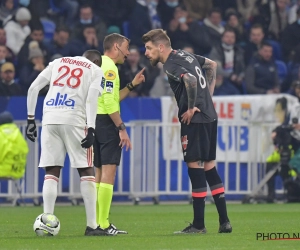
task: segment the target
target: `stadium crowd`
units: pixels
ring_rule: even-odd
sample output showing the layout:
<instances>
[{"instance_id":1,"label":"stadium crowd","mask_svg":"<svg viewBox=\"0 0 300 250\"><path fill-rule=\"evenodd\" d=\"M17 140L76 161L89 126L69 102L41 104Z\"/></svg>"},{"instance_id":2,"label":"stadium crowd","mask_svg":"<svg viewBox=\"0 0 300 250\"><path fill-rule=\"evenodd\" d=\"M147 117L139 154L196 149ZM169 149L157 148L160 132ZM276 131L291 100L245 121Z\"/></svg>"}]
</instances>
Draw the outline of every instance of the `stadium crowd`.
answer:
<instances>
[{"instance_id":1,"label":"stadium crowd","mask_svg":"<svg viewBox=\"0 0 300 250\"><path fill-rule=\"evenodd\" d=\"M161 28L166 30L171 40L173 49L181 49L208 57L218 63L217 82L214 95L270 94L275 93L289 93L295 96L293 82L300 80L300 0L144 0L43 0L0 0L0 63L1 69L0 96L15 96L26 95L30 85L51 60L65 56L77 56L89 49L97 49L103 52L102 43L105 36L112 33L120 33L131 39L130 54L124 64L120 66L121 89L145 66L145 72L146 82L130 93L130 96L149 96L156 97L172 94L161 66L154 68L150 66L144 55L144 46L141 39L142 35L152 29ZM47 86L39 92L41 96L47 94Z\"/></svg>"}]
</instances>

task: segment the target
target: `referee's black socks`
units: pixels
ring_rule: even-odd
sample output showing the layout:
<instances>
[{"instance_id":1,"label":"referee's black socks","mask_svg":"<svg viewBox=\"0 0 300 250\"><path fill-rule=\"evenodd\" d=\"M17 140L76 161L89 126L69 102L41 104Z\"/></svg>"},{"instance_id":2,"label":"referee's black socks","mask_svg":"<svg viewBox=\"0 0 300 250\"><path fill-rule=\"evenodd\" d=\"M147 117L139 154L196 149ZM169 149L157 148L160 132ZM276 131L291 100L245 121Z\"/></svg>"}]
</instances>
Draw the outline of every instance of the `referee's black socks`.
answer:
<instances>
[{"instance_id":1,"label":"referee's black socks","mask_svg":"<svg viewBox=\"0 0 300 250\"><path fill-rule=\"evenodd\" d=\"M227 214L226 202L225 197L224 190L224 186L220 177L215 167L207 171L205 171L206 181L207 181L209 186L210 186L211 192L213 196L215 204L217 208L219 215L219 220L220 224L222 224L228 221L229 221Z\"/></svg>"},{"instance_id":2,"label":"referee's black socks","mask_svg":"<svg viewBox=\"0 0 300 250\"><path fill-rule=\"evenodd\" d=\"M207 188L204 170L203 168L188 168L188 173L191 181L192 187L192 191L193 205L194 215L193 226L198 229L202 229L205 227L204 220L205 199L207 194Z\"/></svg>"}]
</instances>

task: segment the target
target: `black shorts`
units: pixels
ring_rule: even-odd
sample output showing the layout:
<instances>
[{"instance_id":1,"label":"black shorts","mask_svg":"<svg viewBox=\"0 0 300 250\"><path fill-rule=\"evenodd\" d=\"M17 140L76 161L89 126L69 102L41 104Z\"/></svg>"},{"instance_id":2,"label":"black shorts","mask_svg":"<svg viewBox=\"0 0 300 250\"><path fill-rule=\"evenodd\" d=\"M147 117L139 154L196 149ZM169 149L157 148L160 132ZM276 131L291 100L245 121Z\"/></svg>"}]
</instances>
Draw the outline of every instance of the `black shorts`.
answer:
<instances>
[{"instance_id":1,"label":"black shorts","mask_svg":"<svg viewBox=\"0 0 300 250\"><path fill-rule=\"evenodd\" d=\"M121 153L122 149L119 145L120 141L119 132L117 128L109 116L110 115L97 115L96 121L95 136L95 141L93 146L94 148L94 166L99 168L103 165L120 165Z\"/></svg>"},{"instance_id":2,"label":"black shorts","mask_svg":"<svg viewBox=\"0 0 300 250\"><path fill-rule=\"evenodd\" d=\"M185 162L208 161L215 160L216 158L217 131L217 120L210 123L190 123L189 125L181 123L181 140L183 152L184 160Z\"/></svg>"}]
</instances>

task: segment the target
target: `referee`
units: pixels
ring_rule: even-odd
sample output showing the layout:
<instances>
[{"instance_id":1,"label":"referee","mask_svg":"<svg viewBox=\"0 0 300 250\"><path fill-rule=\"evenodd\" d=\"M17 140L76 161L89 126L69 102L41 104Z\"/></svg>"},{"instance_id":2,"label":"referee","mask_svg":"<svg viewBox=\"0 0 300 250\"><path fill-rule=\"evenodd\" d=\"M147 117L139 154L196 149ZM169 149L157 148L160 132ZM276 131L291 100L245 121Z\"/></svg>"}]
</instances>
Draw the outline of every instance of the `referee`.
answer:
<instances>
[{"instance_id":1,"label":"referee","mask_svg":"<svg viewBox=\"0 0 300 250\"><path fill-rule=\"evenodd\" d=\"M124 124L120 115L120 103L136 86L145 81L145 78L143 74L144 68L135 76L131 83L128 83L126 87L120 90L120 82L118 70L116 64L123 64L125 60L130 53L128 49L130 40L122 35L114 33L105 37L103 44L104 50L104 56L102 56L102 68L105 79L102 80L101 84L104 90L102 95L98 100L98 104L95 133L94 154L94 165L96 168L96 173L97 203L97 222L101 228L111 235L122 234L127 234L127 232L119 230L109 222L109 214L113 193L113 188L117 167L120 162L122 148L131 149L131 143Z\"/></svg>"}]
</instances>

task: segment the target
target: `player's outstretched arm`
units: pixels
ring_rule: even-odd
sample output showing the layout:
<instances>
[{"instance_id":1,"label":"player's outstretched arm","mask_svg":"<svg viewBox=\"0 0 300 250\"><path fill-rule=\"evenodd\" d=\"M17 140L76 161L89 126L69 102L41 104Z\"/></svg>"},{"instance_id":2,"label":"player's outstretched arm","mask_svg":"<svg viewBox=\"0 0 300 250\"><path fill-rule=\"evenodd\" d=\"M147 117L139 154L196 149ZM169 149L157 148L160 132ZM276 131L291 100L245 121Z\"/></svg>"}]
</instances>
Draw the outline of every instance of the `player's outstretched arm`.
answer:
<instances>
[{"instance_id":1,"label":"player's outstretched arm","mask_svg":"<svg viewBox=\"0 0 300 250\"><path fill-rule=\"evenodd\" d=\"M205 61L202 67L204 70L205 68L206 76L209 88L209 91L212 97L213 94L216 82L216 77L217 63L207 58L205 58Z\"/></svg>"}]
</instances>

